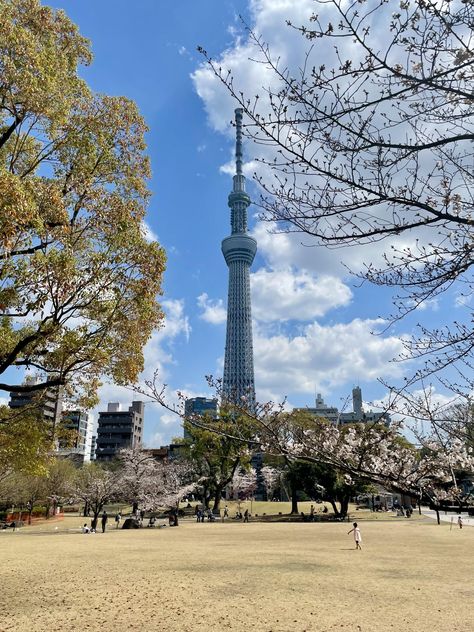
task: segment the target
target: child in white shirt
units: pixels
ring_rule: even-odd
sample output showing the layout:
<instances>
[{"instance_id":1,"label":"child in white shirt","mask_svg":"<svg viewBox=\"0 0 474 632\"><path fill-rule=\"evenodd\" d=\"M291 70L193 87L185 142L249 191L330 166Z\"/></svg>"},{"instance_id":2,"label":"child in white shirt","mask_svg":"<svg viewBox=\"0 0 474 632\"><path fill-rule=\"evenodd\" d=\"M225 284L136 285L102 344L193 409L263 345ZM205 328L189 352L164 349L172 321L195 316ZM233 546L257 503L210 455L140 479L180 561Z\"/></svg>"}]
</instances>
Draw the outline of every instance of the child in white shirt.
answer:
<instances>
[{"instance_id":1,"label":"child in white shirt","mask_svg":"<svg viewBox=\"0 0 474 632\"><path fill-rule=\"evenodd\" d=\"M362 540L362 538L360 530L356 522L354 522L353 525L353 529L351 529L347 534L354 533L354 540L356 545L356 549L357 549L361 550L361 546L360 544Z\"/></svg>"}]
</instances>

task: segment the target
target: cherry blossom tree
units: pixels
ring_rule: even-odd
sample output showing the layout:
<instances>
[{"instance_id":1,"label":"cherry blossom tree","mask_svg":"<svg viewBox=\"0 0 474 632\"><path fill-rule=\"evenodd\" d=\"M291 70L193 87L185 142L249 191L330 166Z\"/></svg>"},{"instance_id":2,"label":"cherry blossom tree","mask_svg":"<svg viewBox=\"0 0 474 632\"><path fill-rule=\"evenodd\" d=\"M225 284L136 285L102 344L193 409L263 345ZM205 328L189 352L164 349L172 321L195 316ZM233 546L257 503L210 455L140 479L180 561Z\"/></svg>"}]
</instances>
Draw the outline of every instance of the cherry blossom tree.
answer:
<instances>
[{"instance_id":1,"label":"cherry blossom tree","mask_svg":"<svg viewBox=\"0 0 474 632\"><path fill-rule=\"evenodd\" d=\"M120 483L120 498L132 504L135 514L139 507L148 511L156 511L160 509L178 509L180 500L195 489L199 481L191 464L184 459L157 460L151 453L143 449L128 449L121 451L119 456L120 466L117 472Z\"/></svg>"},{"instance_id":2,"label":"cherry blossom tree","mask_svg":"<svg viewBox=\"0 0 474 632\"><path fill-rule=\"evenodd\" d=\"M277 488L280 486L282 473L280 469L268 465L264 465L261 470L261 474L263 479L266 490L267 497L270 501L272 499Z\"/></svg>"},{"instance_id":3,"label":"cherry blossom tree","mask_svg":"<svg viewBox=\"0 0 474 632\"><path fill-rule=\"evenodd\" d=\"M90 463L85 465L77 471L77 475L70 488L71 494L77 501L82 501L89 510L93 512L92 528L96 528L99 515L105 504L114 500L120 496L121 489L119 476L116 472L105 469L96 463Z\"/></svg>"},{"instance_id":4,"label":"cherry blossom tree","mask_svg":"<svg viewBox=\"0 0 474 632\"><path fill-rule=\"evenodd\" d=\"M137 449L125 449L120 451L118 456L119 462L119 472L121 484L121 499L132 504L132 512L135 516L139 507L144 507L148 508L155 493L156 484L159 477L159 465L153 455L145 450L139 448Z\"/></svg>"},{"instance_id":5,"label":"cherry blossom tree","mask_svg":"<svg viewBox=\"0 0 474 632\"><path fill-rule=\"evenodd\" d=\"M159 473L154 494L151 498L151 509L169 508L178 511L180 501L189 494L194 492L200 480L196 478L195 471L189 463L179 458L159 463Z\"/></svg>"},{"instance_id":6,"label":"cherry blossom tree","mask_svg":"<svg viewBox=\"0 0 474 632\"><path fill-rule=\"evenodd\" d=\"M254 495L257 488L257 472L252 468L239 468L235 472L229 487L230 496L238 500L238 510L241 514L241 502L250 498Z\"/></svg>"}]
</instances>

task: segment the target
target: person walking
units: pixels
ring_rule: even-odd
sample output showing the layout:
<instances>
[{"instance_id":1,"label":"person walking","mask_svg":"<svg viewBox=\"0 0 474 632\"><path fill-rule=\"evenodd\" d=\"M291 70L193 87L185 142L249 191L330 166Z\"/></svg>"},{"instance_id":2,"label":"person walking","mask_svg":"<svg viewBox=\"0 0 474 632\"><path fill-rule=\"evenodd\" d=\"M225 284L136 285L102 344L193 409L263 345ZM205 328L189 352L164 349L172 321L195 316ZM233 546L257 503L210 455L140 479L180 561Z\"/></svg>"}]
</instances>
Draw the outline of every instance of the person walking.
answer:
<instances>
[{"instance_id":1,"label":"person walking","mask_svg":"<svg viewBox=\"0 0 474 632\"><path fill-rule=\"evenodd\" d=\"M249 512L247 508L244 513L244 522L249 522Z\"/></svg>"},{"instance_id":2,"label":"person walking","mask_svg":"<svg viewBox=\"0 0 474 632\"><path fill-rule=\"evenodd\" d=\"M119 510L115 516L116 529L119 529L120 524L121 520L121 514Z\"/></svg>"},{"instance_id":3,"label":"person walking","mask_svg":"<svg viewBox=\"0 0 474 632\"><path fill-rule=\"evenodd\" d=\"M457 521L459 528L462 529L463 527L463 520L461 515L459 515Z\"/></svg>"},{"instance_id":4,"label":"person walking","mask_svg":"<svg viewBox=\"0 0 474 632\"><path fill-rule=\"evenodd\" d=\"M106 511L104 509L101 520L102 529L102 533L105 533L107 521L108 521L108 516Z\"/></svg>"},{"instance_id":5,"label":"person walking","mask_svg":"<svg viewBox=\"0 0 474 632\"><path fill-rule=\"evenodd\" d=\"M224 519L229 517L229 512L227 504L226 504L224 508Z\"/></svg>"},{"instance_id":6,"label":"person walking","mask_svg":"<svg viewBox=\"0 0 474 632\"><path fill-rule=\"evenodd\" d=\"M355 522L353 523L353 527L348 533L348 534L353 533L354 535L354 539L356 547L356 551L357 549L361 550L361 544L362 538L360 530L357 523Z\"/></svg>"}]
</instances>

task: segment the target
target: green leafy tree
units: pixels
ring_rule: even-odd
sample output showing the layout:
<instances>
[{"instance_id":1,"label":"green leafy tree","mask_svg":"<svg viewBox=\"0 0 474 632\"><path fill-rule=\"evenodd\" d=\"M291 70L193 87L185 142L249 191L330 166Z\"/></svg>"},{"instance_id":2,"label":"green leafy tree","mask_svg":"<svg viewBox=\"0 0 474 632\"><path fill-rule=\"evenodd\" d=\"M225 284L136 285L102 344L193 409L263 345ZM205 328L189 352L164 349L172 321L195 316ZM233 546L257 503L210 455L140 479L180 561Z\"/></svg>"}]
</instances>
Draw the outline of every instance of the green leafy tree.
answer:
<instances>
[{"instance_id":1,"label":"green leafy tree","mask_svg":"<svg viewBox=\"0 0 474 632\"><path fill-rule=\"evenodd\" d=\"M41 377L39 383L22 384L5 380L0 382L0 390L33 391L61 385L71 395L81 396L85 404L92 405L102 375L120 384L135 382L143 367L143 346L163 317L157 301L166 258L158 243L146 240L143 221L149 197L146 181L151 176L144 138L147 128L134 103L126 98L93 94L78 74L78 66L92 61L89 43L64 13L41 5L40 0L0 0L0 376L12 367L36 369Z\"/></svg>"},{"instance_id":2,"label":"green leafy tree","mask_svg":"<svg viewBox=\"0 0 474 632\"><path fill-rule=\"evenodd\" d=\"M15 472L21 472L32 475L43 475L47 470L52 446L50 428L38 412L34 409L12 411L9 407L3 406L0 409L0 481Z\"/></svg>"},{"instance_id":3,"label":"green leafy tree","mask_svg":"<svg viewBox=\"0 0 474 632\"><path fill-rule=\"evenodd\" d=\"M76 475L77 471L73 464L69 459L61 458L53 458L44 477L43 492L44 496L45 516L48 518L56 513L56 509L62 506L71 498L71 494L70 490L72 481Z\"/></svg>"},{"instance_id":4,"label":"green leafy tree","mask_svg":"<svg viewBox=\"0 0 474 632\"><path fill-rule=\"evenodd\" d=\"M6 486L8 500L19 509L20 517L23 511L28 515L27 522L31 525L33 511L38 504L45 499L45 477L44 472L40 473L29 473L24 471L17 473L13 473L8 479Z\"/></svg>"},{"instance_id":5,"label":"green leafy tree","mask_svg":"<svg viewBox=\"0 0 474 632\"><path fill-rule=\"evenodd\" d=\"M192 464L200 485L203 489L204 503L207 508L213 500L213 512L219 511L221 500L225 489L232 482L234 475L239 468L249 468L251 453L248 442L252 436L251 424L241 415L237 421L229 412L222 410L219 419L214 419L208 415L184 419L184 426L186 433L189 437L184 441L184 454ZM239 437L232 436L237 424L239 428Z\"/></svg>"}]
</instances>

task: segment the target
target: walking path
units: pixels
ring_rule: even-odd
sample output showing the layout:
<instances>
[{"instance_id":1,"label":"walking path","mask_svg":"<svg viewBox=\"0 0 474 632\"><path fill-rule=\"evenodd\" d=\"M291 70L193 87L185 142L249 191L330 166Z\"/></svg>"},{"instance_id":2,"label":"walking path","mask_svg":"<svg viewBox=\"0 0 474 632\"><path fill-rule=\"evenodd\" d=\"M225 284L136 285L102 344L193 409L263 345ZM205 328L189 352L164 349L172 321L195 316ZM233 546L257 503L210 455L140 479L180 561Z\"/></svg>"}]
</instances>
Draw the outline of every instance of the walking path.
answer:
<instances>
[{"instance_id":1,"label":"walking path","mask_svg":"<svg viewBox=\"0 0 474 632\"><path fill-rule=\"evenodd\" d=\"M474 527L474 517L470 517L467 513L455 514L451 513L445 514L444 510L439 512L441 521L450 523L452 519L453 525L458 529L457 521L458 515L462 515L463 526L470 526ZM426 516L435 520L437 519L436 512L431 510L422 509L422 513Z\"/></svg>"}]
</instances>

